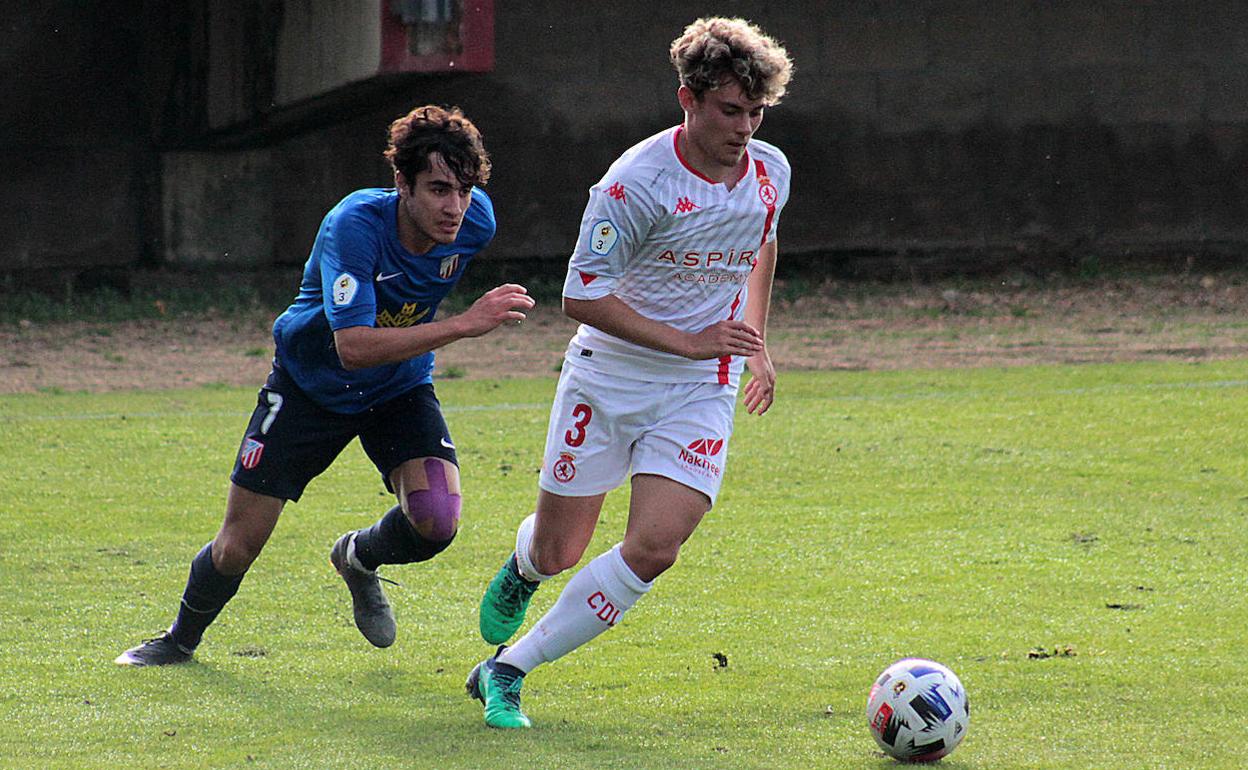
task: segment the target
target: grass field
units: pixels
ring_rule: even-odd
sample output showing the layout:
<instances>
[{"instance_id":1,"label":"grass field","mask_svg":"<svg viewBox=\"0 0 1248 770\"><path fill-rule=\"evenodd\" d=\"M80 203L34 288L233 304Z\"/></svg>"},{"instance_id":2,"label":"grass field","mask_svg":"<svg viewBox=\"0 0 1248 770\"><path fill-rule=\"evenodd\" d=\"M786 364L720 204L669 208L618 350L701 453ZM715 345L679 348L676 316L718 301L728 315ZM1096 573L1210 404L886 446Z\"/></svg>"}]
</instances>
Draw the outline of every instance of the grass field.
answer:
<instances>
[{"instance_id":1,"label":"grass field","mask_svg":"<svg viewBox=\"0 0 1248 770\"><path fill-rule=\"evenodd\" d=\"M1248 360L1208 364L1142 364L782 375L778 405L762 420L740 414L723 496L672 569L616 630L529 677L524 696L536 729L519 733L489 731L462 689L466 671L491 650L476 637L475 603L510 547L516 522L530 509L552 380L452 381L439 386L464 467L465 520L456 546L429 564L390 569L400 640L389 650L373 650L353 629L347 593L325 558L337 534L371 522L389 503L359 447L352 447L285 515L272 541L189 667L128 671L110 662L120 651L169 623L192 555L217 529L229 469L254 389L0 397L0 577L0 767L886 768L864 725L863 707L871 678L896 658L913 655L944 661L962 677L973 707L969 737L942 765L948 768L1243 768L1248 610ZM626 500L611 496L591 556L619 539ZM564 577L533 600L539 612L553 603Z\"/></svg>"}]
</instances>

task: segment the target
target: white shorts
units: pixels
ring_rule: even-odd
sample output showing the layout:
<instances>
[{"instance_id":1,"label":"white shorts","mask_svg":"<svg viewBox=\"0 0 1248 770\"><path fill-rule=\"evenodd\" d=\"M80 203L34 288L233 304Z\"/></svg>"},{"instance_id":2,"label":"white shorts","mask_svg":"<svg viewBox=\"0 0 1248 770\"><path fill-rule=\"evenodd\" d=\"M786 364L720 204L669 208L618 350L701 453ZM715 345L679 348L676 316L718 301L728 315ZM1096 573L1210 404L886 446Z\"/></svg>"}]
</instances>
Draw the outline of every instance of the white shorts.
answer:
<instances>
[{"instance_id":1,"label":"white shorts","mask_svg":"<svg viewBox=\"0 0 1248 770\"><path fill-rule=\"evenodd\" d=\"M737 388L715 383L657 383L606 376L565 362L553 402L539 484L547 492L568 496L590 496L609 491L634 474L652 474L669 478L703 493L714 503L722 481L733 423Z\"/></svg>"}]
</instances>

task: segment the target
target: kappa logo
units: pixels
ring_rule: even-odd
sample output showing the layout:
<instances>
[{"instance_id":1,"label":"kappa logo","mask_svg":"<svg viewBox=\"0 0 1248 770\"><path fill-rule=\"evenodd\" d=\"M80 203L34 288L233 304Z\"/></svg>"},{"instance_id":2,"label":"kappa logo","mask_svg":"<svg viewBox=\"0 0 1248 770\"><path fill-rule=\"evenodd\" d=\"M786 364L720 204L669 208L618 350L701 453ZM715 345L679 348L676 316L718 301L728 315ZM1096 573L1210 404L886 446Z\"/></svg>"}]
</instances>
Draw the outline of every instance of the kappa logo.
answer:
<instances>
[{"instance_id":1,"label":"kappa logo","mask_svg":"<svg viewBox=\"0 0 1248 770\"><path fill-rule=\"evenodd\" d=\"M682 214L690 212L701 207L697 204L687 197L679 197L673 211L674 214Z\"/></svg>"},{"instance_id":2,"label":"kappa logo","mask_svg":"<svg viewBox=\"0 0 1248 770\"><path fill-rule=\"evenodd\" d=\"M252 438L246 438L240 451L239 460L242 467L248 470L254 469L259 463L264 449L264 444Z\"/></svg>"},{"instance_id":3,"label":"kappa logo","mask_svg":"<svg viewBox=\"0 0 1248 770\"><path fill-rule=\"evenodd\" d=\"M722 450L724 439L704 439L696 440L688 445L688 449L695 454L709 457L717 455Z\"/></svg>"},{"instance_id":4,"label":"kappa logo","mask_svg":"<svg viewBox=\"0 0 1248 770\"><path fill-rule=\"evenodd\" d=\"M616 182L609 187L606 194L610 197L623 203L627 203L626 191L622 183Z\"/></svg>"},{"instance_id":5,"label":"kappa logo","mask_svg":"<svg viewBox=\"0 0 1248 770\"><path fill-rule=\"evenodd\" d=\"M447 279L451 277L455 272L458 266L460 258L460 254L455 254L443 259L440 264L439 273L440 278Z\"/></svg>"}]
</instances>

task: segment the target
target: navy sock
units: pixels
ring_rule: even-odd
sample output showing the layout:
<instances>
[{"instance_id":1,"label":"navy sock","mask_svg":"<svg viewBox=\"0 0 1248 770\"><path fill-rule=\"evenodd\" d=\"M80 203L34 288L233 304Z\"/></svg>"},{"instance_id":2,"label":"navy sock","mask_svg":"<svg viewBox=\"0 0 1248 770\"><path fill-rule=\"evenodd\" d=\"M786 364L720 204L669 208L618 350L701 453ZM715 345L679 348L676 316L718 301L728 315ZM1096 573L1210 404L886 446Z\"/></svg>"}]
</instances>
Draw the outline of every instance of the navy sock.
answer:
<instances>
[{"instance_id":1,"label":"navy sock","mask_svg":"<svg viewBox=\"0 0 1248 770\"><path fill-rule=\"evenodd\" d=\"M358 531L355 540L355 556L366 569L375 570L380 564L405 564L428 560L449 546L455 535L445 541L432 541L419 534L410 522L400 506L396 505L371 527Z\"/></svg>"},{"instance_id":2,"label":"navy sock","mask_svg":"<svg viewBox=\"0 0 1248 770\"><path fill-rule=\"evenodd\" d=\"M171 633L175 641L186 650L194 650L198 645L206 628L213 622L221 610L236 593L244 575L226 576L218 572L212 562L210 541L197 555L192 562L190 572L177 617L171 629Z\"/></svg>"}]
</instances>

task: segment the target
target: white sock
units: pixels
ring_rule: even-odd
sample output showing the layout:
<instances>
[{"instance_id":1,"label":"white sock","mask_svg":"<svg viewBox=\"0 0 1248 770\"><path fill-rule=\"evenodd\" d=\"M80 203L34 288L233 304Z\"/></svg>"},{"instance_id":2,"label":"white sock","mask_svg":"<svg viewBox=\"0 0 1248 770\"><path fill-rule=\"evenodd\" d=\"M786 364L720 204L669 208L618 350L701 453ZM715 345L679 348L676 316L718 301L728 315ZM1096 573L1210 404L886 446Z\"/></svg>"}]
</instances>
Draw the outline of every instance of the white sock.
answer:
<instances>
[{"instance_id":1,"label":"white sock","mask_svg":"<svg viewBox=\"0 0 1248 770\"><path fill-rule=\"evenodd\" d=\"M532 562L531 551L536 514L530 514L522 522L517 531L515 552L518 570L521 576L532 582L542 582L554 576L544 574L538 571Z\"/></svg>"},{"instance_id":2,"label":"white sock","mask_svg":"<svg viewBox=\"0 0 1248 770\"><path fill-rule=\"evenodd\" d=\"M644 582L633 573L620 554L619 544L597 557L575 574L568 582L554 606L513 646L504 651L499 660L528 672L542 663L551 662L593 639L617 623L625 612L650 589L652 583Z\"/></svg>"}]
</instances>

